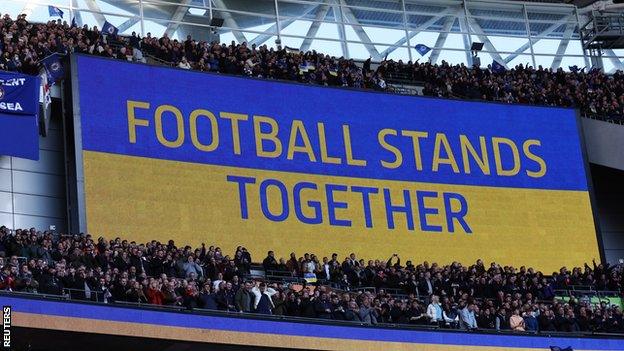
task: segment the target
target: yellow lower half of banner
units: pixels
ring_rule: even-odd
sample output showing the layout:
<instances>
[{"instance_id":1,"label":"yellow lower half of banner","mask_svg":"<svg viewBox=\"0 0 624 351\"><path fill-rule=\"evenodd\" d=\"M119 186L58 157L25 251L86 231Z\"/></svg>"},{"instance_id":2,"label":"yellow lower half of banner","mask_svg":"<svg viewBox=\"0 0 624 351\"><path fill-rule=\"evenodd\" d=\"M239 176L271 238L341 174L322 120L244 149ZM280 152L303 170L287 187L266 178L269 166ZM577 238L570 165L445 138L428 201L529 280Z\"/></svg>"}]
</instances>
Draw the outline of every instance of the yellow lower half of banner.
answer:
<instances>
[{"instance_id":1,"label":"yellow lower half of banner","mask_svg":"<svg viewBox=\"0 0 624 351\"><path fill-rule=\"evenodd\" d=\"M121 237L139 242L174 239L177 245L213 245L221 247L225 254L233 255L236 246L244 246L251 252L254 261L261 261L269 250L274 250L277 257L287 258L292 251L300 256L307 252L322 257L337 253L340 259L353 252L362 259L387 259L396 252L404 261L473 264L478 258L506 265L534 267L549 274L563 266L578 266L600 257L588 192L471 186L395 181L314 175L198 164L83 151L88 232L94 236ZM365 196L354 187L367 187L369 194ZM246 179L247 185L231 179ZM364 197L368 197L368 217ZM246 201L246 214L240 207Z\"/></svg>"}]
</instances>

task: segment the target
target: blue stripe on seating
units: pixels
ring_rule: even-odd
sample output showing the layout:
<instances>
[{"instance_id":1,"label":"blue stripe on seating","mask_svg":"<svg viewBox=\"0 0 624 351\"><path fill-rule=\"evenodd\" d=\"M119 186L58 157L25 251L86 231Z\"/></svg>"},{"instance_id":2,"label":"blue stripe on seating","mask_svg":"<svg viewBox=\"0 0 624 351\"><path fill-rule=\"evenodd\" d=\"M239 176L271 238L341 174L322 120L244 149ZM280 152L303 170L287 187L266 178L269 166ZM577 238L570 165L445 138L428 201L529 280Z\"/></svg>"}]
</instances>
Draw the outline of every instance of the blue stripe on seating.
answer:
<instances>
[{"instance_id":1,"label":"blue stripe on seating","mask_svg":"<svg viewBox=\"0 0 624 351\"><path fill-rule=\"evenodd\" d=\"M509 347L543 349L548 350L550 346L571 347L575 350L624 350L624 339L598 339L594 338L499 335L459 332L444 332L375 328L357 327L261 320L232 317L210 316L180 312L168 312L87 304L6 297L0 299L2 305L11 305L14 312L61 316L123 322L140 323L155 325L243 332L262 333L289 336L319 337L371 341L457 345Z\"/></svg>"}]
</instances>

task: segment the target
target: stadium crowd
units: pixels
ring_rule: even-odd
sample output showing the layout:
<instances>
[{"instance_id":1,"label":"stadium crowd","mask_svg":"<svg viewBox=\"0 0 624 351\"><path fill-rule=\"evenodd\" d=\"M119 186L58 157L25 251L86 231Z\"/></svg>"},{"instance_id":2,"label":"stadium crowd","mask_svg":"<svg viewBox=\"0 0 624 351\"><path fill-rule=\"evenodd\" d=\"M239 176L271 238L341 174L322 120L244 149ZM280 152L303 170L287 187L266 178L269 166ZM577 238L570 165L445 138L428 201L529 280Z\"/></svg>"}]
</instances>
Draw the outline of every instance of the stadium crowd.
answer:
<instances>
[{"instance_id":1,"label":"stadium crowd","mask_svg":"<svg viewBox=\"0 0 624 351\"><path fill-rule=\"evenodd\" d=\"M575 299L565 302L556 298L554 291L575 285L590 286L597 290L622 292L623 267L595 263L546 275L527 267L502 267L494 263L487 266L480 260L471 265L402 262L396 255L387 260L364 261L353 254L341 260L336 254L323 257L308 253L300 257L292 253L288 259L278 258L271 251L261 262L270 279L254 277L251 273L252 255L241 246L231 256L214 246L178 247L173 241L139 244L118 238L110 240L83 235L64 236L32 229L13 231L0 227L0 289L69 296L76 299L183 306L190 309L194 308L351 321L367 324L386 323L432 325L447 328L477 328L522 331L593 331L624 332L624 323L621 307L604 302L595 305L587 299ZM105 36L95 27L75 27L59 20L41 24L29 23L23 14L14 20L5 14L0 20L0 69L38 75L41 60L52 54L83 53L118 59L144 62L147 56L187 69L296 81L313 84L385 90L387 78L399 75L424 83L424 95L558 106L578 106L584 113L624 117L624 73L608 76L597 70L570 72L521 66L501 72L458 65L384 61L374 70L369 59L360 66L353 61L310 52L233 44L210 43L189 38L181 42L167 37Z\"/></svg>"},{"instance_id":2,"label":"stadium crowd","mask_svg":"<svg viewBox=\"0 0 624 351\"><path fill-rule=\"evenodd\" d=\"M94 240L90 235L61 235L32 229L12 231L0 226L0 290L19 291L67 296L71 298L111 303L120 302L180 306L191 309L200 308L204 309L315 318L373 324L384 323L430 325L446 328L576 332L585 331L624 332L621 307L607 302L593 303L587 298L563 300L556 298L555 291L574 285L592 286L595 290L611 290L621 296L624 267L596 264L568 269L564 267L548 276L531 268L502 267L492 262L488 267L480 260L469 267L455 262L446 266L426 262L414 265L410 260L403 264L396 254L388 260L363 261L352 254L342 260L335 254L324 258L308 253L299 258L292 252L289 259L277 258L272 251L261 261L266 277L251 276L252 256L244 247L238 247L232 257L217 247L202 244L200 248L177 247L174 241L139 244L118 238ZM294 282L292 277L302 277Z\"/></svg>"},{"instance_id":3,"label":"stadium crowd","mask_svg":"<svg viewBox=\"0 0 624 351\"><path fill-rule=\"evenodd\" d=\"M464 65L451 65L445 62L438 64L384 60L373 70L370 59L359 65L352 60L332 57L315 52L301 52L287 48L274 49L269 47L233 43L229 44L194 40L190 37L181 41L169 38L166 34L160 38L153 37L149 32L143 39L134 33L129 36L103 35L97 27L75 27L59 20L46 23L29 23L23 14L14 20L5 14L0 20L0 69L35 74L39 73L39 61L52 54L84 53L123 60L146 62L146 56L181 68L266 78L289 80L313 84L383 90L388 89L386 80L397 75L424 83L423 95L451 98L478 99L511 103L521 103L553 106L578 107L584 114L617 117L624 117L624 73L619 71L612 75L607 75L596 69L571 72L519 65L511 69L501 71L490 68L470 68Z\"/></svg>"}]
</instances>

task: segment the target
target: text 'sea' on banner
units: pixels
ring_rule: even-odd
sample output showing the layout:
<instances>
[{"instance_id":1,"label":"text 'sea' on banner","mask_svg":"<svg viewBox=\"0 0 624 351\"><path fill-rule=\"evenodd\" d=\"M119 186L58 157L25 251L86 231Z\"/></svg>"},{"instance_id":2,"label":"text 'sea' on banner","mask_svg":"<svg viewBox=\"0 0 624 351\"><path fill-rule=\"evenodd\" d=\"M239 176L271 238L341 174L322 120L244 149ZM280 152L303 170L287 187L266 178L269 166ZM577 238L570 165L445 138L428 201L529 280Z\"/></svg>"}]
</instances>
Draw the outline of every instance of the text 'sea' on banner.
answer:
<instances>
[{"instance_id":1,"label":"text 'sea' on banner","mask_svg":"<svg viewBox=\"0 0 624 351\"><path fill-rule=\"evenodd\" d=\"M576 114L574 110L432 99L206 74L78 56L76 60L82 143L88 230L95 235L122 235L139 241L175 239L179 244L209 243L221 246L228 254L241 244L259 256L272 249L280 256L310 252L320 255L357 253L361 258L383 258L397 252L405 259L471 263L478 258L554 271L563 264L576 266L599 256Z\"/></svg>"}]
</instances>

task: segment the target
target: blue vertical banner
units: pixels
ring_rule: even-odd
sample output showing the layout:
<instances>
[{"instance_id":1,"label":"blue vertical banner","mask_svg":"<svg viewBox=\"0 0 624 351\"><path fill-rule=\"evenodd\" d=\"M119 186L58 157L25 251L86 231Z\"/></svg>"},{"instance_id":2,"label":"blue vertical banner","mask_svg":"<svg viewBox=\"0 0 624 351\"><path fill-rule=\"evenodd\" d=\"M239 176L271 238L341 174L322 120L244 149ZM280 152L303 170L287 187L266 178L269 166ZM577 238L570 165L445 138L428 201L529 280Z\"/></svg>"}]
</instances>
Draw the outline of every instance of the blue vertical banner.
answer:
<instances>
[{"instance_id":1,"label":"blue vertical banner","mask_svg":"<svg viewBox=\"0 0 624 351\"><path fill-rule=\"evenodd\" d=\"M39 160L38 127L37 121L39 108L39 96L40 78L36 76L31 76L13 72L0 71L0 155L14 156L36 160Z\"/></svg>"}]
</instances>

